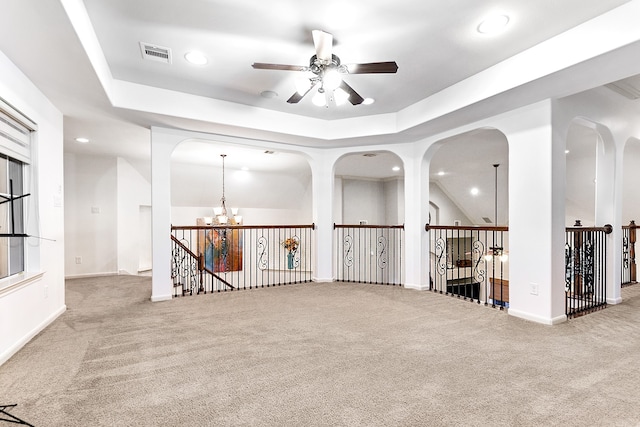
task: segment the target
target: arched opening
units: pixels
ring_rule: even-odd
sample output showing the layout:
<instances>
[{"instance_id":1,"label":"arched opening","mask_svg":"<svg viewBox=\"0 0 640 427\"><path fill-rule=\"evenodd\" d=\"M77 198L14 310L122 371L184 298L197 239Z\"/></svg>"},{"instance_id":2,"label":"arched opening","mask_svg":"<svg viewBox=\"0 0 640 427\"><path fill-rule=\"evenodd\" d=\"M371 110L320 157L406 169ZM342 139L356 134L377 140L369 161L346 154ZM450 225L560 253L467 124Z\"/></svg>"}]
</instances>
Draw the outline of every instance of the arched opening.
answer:
<instances>
[{"instance_id":1,"label":"arched opening","mask_svg":"<svg viewBox=\"0 0 640 427\"><path fill-rule=\"evenodd\" d=\"M631 284L636 284L638 280L637 255L636 257L637 245L637 227L640 222L640 198L637 197L637 183L640 182L640 140L636 138L630 138L625 145L623 153L623 173L622 220L622 261L621 282L623 286Z\"/></svg>"},{"instance_id":2,"label":"arched opening","mask_svg":"<svg viewBox=\"0 0 640 427\"><path fill-rule=\"evenodd\" d=\"M404 221L404 170L402 160L396 155L386 151L366 151L364 152L346 154L336 161L334 169L335 179L334 203L335 235L335 271L337 280L399 285L403 283L404 259L405 258L403 241Z\"/></svg>"},{"instance_id":3,"label":"arched opening","mask_svg":"<svg viewBox=\"0 0 640 427\"><path fill-rule=\"evenodd\" d=\"M175 296L190 294L253 288L311 281L313 272L313 241L311 167L304 156L288 152L254 148L205 140L189 139L178 144L171 154L170 188L172 261L171 274Z\"/></svg>"},{"instance_id":4,"label":"arched opening","mask_svg":"<svg viewBox=\"0 0 640 427\"><path fill-rule=\"evenodd\" d=\"M429 227L430 286L433 290L502 308L509 306L508 281L508 217L508 143L504 133L492 128L482 128L438 141L428 151L425 158L429 158L429 194L430 214L437 206L437 218L431 218Z\"/></svg>"},{"instance_id":5,"label":"arched opening","mask_svg":"<svg viewBox=\"0 0 640 427\"><path fill-rule=\"evenodd\" d=\"M611 133L605 126L583 117L577 117L570 124L567 131L565 156L566 172L565 221L567 226L565 241L565 311L569 317L600 307L606 306L608 297L619 293L619 281L612 279L617 275L611 272L620 268L615 260L620 247L615 244L610 225L617 222L615 146Z\"/></svg>"}]
</instances>

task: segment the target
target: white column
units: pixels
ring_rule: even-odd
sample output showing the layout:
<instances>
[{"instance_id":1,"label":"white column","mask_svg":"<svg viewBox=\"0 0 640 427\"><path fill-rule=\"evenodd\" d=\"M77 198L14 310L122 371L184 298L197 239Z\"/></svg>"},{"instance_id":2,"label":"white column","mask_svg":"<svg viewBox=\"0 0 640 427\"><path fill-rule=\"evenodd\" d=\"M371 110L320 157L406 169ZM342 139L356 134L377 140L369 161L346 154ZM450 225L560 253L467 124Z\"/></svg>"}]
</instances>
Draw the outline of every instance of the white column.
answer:
<instances>
[{"instance_id":1,"label":"white column","mask_svg":"<svg viewBox=\"0 0 640 427\"><path fill-rule=\"evenodd\" d=\"M160 301L172 299L171 262L171 194L170 190L171 180L171 154L175 148L184 138L169 131L151 128L151 192L152 214L152 290L151 301Z\"/></svg>"},{"instance_id":2,"label":"white column","mask_svg":"<svg viewBox=\"0 0 640 427\"><path fill-rule=\"evenodd\" d=\"M315 235L314 262L315 267L313 281L320 282L329 282L334 281L333 264L333 214L334 172L333 167L336 159L326 153L316 153L310 162L312 173L312 179L313 199L312 203L313 221L316 227Z\"/></svg>"},{"instance_id":3,"label":"white column","mask_svg":"<svg viewBox=\"0 0 640 427\"><path fill-rule=\"evenodd\" d=\"M553 324L565 321L564 262L565 218L564 206L565 200L565 145L564 136L555 136L552 127L551 101L544 101L513 112L504 117L504 123L499 125L507 137L509 144L509 229L510 265L509 286L510 306L508 314L545 324Z\"/></svg>"},{"instance_id":4,"label":"white column","mask_svg":"<svg viewBox=\"0 0 640 427\"><path fill-rule=\"evenodd\" d=\"M429 189L428 167L423 160L423 156L407 155L399 154L404 161L405 183L405 224L404 234L405 246L404 254L405 260L405 276L404 287L412 289L427 290L429 286L429 266L428 235L424 227L428 221L429 205Z\"/></svg>"}]
</instances>

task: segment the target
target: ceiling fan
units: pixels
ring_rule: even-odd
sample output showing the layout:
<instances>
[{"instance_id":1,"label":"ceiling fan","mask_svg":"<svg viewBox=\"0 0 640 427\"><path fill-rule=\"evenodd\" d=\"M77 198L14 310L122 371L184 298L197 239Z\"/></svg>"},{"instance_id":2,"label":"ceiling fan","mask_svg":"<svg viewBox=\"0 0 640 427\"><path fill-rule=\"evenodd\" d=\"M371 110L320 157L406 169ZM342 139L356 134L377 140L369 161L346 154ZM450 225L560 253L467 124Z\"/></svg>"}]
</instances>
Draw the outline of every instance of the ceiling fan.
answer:
<instances>
[{"instance_id":1,"label":"ceiling fan","mask_svg":"<svg viewBox=\"0 0 640 427\"><path fill-rule=\"evenodd\" d=\"M264 63L253 63L252 68L259 69L293 71L312 72L311 76L304 77L296 81L296 92L286 102L293 104L300 102L304 96L318 86L317 92L312 100L314 104L321 106L327 106L332 99L338 106L348 100L353 105L360 105L365 99L342 79L344 74L397 73L398 67L395 61L354 64L345 65L341 63L340 58L332 53L333 38L332 34L319 30L313 30L312 35L316 53L310 59L308 66L291 65Z\"/></svg>"}]
</instances>

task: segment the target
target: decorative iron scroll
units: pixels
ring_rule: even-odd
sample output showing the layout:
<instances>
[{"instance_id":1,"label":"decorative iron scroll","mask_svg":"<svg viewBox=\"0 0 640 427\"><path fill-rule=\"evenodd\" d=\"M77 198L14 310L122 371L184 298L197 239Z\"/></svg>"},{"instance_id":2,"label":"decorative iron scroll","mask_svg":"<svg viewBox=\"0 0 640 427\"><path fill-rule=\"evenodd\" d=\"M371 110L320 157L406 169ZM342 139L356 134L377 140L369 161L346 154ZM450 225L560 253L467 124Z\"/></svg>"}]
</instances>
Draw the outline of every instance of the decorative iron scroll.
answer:
<instances>
[{"instance_id":1,"label":"decorative iron scroll","mask_svg":"<svg viewBox=\"0 0 640 427\"><path fill-rule=\"evenodd\" d=\"M383 236L379 236L377 240L377 264L380 269L384 269L387 265L387 248L388 240Z\"/></svg>"},{"instance_id":2,"label":"decorative iron scroll","mask_svg":"<svg viewBox=\"0 0 640 427\"><path fill-rule=\"evenodd\" d=\"M344 256L344 265L348 267L352 267L353 265L353 240L352 236L348 235L346 235L343 240Z\"/></svg>"},{"instance_id":3,"label":"decorative iron scroll","mask_svg":"<svg viewBox=\"0 0 640 427\"><path fill-rule=\"evenodd\" d=\"M257 239L257 262L259 270L266 270L268 267L268 254L267 250L268 246L268 241L263 235Z\"/></svg>"},{"instance_id":4,"label":"decorative iron scroll","mask_svg":"<svg viewBox=\"0 0 640 427\"><path fill-rule=\"evenodd\" d=\"M172 263L171 276L174 282L183 286L183 293L187 288L190 293L198 292L198 260L191 256L189 256L185 250L176 244L174 244L172 250ZM184 238L181 243L187 247L188 243Z\"/></svg>"},{"instance_id":5,"label":"decorative iron scroll","mask_svg":"<svg viewBox=\"0 0 640 427\"><path fill-rule=\"evenodd\" d=\"M565 292L570 292L577 279L580 287L579 291L574 288L573 292L582 292L582 286L587 294L593 293L595 281L595 253L593 241L593 236L586 234L585 239L579 247L571 247L570 243L565 244Z\"/></svg>"},{"instance_id":6,"label":"decorative iron scroll","mask_svg":"<svg viewBox=\"0 0 640 427\"><path fill-rule=\"evenodd\" d=\"M570 292L571 288L573 267L573 258L572 253L573 251L570 245L567 243L565 246L565 292Z\"/></svg>"},{"instance_id":7,"label":"decorative iron scroll","mask_svg":"<svg viewBox=\"0 0 640 427\"><path fill-rule=\"evenodd\" d=\"M592 235L588 235L587 240L585 240L583 247L583 257L581 257L583 264L581 269L584 281L586 288L586 292L589 294L593 293L594 287L594 248L593 244Z\"/></svg>"},{"instance_id":8,"label":"decorative iron scroll","mask_svg":"<svg viewBox=\"0 0 640 427\"><path fill-rule=\"evenodd\" d=\"M473 276L479 284L485 282L486 270L486 262L484 257L485 251L485 246L483 242L479 240L475 240L472 245L472 257L476 260L474 264L473 271Z\"/></svg>"},{"instance_id":9,"label":"decorative iron scroll","mask_svg":"<svg viewBox=\"0 0 640 427\"><path fill-rule=\"evenodd\" d=\"M436 241L435 248L437 273L442 276L446 274L447 267L446 252L446 241L440 236Z\"/></svg>"},{"instance_id":10,"label":"decorative iron scroll","mask_svg":"<svg viewBox=\"0 0 640 427\"><path fill-rule=\"evenodd\" d=\"M293 255L293 267L297 269L300 265L300 255L299 250L300 244L300 240L299 236L293 234L292 238L296 240L295 241L299 242L299 245L294 248L291 252Z\"/></svg>"},{"instance_id":11,"label":"decorative iron scroll","mask_svg":"<svg viewBox=\"0 0 640 427\"><path fill-rule=\"evenodd\" d=\"M629 237L624 235L623 240L623 251L622 255L623 261L623 267L625 270L630 268L630 248Z\"/></svg>"}]
</instances>

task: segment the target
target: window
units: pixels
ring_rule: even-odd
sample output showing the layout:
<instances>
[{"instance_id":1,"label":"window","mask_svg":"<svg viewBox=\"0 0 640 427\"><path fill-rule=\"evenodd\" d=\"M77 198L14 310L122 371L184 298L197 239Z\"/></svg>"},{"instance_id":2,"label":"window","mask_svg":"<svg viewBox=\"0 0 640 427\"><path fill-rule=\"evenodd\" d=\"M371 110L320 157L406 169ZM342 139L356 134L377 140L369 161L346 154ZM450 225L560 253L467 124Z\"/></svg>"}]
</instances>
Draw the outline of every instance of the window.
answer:
<instances>
[{"instance_id":1,"label":"window","mask_svg":"<svg viewBox=\"0 0 640 427\"><path fill-rule=\"evenodd\" d=\"M0 98L0 279L25 271L25 213L26 207L24 195L26 190L24 176L25 166L31 162L31 142L32 136L37 127L33 122L12 106Z\"/></svg>"},{"instance_id":2,"label":"window","mask_svg":"<svg viewBox=\"0 0 640 427\"><path fill-rule=\"evenodd\" d=\"M24 271L24 236L6 236L7 234L19 235L24 234L24 198L14 198L23 195L23 163L19 161L0 154L0 202L4 202L0 206L0 279Z\"/></svg>"}]
</instances>

